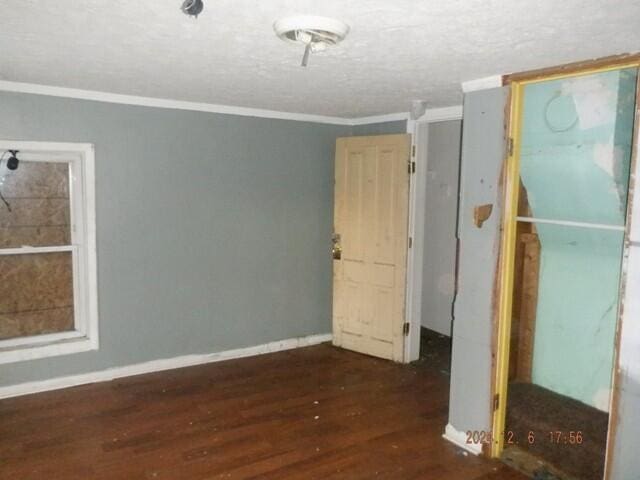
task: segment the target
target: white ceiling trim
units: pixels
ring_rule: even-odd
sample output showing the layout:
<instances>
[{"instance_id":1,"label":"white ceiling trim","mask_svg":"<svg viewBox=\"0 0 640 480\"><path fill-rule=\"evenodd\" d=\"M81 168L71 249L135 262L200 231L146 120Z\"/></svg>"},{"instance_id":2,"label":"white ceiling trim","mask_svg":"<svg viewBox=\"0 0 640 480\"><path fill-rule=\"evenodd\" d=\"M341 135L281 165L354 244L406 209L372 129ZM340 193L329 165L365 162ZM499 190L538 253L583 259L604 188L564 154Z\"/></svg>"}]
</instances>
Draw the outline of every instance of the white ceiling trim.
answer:
<instances>
[{"instance_id":1,"label":"white ceiling trim","mask_svg":"<svg viewBox=\"0 0 640 480\"><path fill-rule=\"evenodd\" d=\"M399 121L406 121L410 119L410 112L401 112L382 115L351 118L335 117L300 113L296 113L223 105L138 96L97 91L0 80L0 91L34 94L38 95L62 97L110 103L158 108L185 110L254 117L350 126L354 126ZM462 105L448 107L428 109L420 120L425 120L429 122L462 119Z\"/></svg>"},{"instance_id":2,"label":"white ceiling trim","mask_svg":"<svg viewBox=\"0 0 640 480\"><path fill-rule=\"evenodd\" d=\"M398 113L395 113L383 115L372 116L362 117L351 119L351 125L355 126L359 125L363 125L380 123L398 121L405 121L409 119L410 114L407 112L402 112Z\"/></svg>"},{"instance_id":3,"label":"white ceiling trim","mask_svg":"<svg viewBox=\"0 0 640 480\"><path fill-rule=\"evenodd\" d=\"M196 111L244 116L298 121L351 126L354 120L347 118L298 113L294 113L261 109L204 103L119 94L90 90L86 90L27 83L7 81L0 80L0 91L16 92L87 100L120 104L160 108Z\"/></svg>"},{"instance_id":4,"label":"white ceiling trim","mask_svg":"<svg viewBox=\"0 0 640 480\"><path fill-rule=\"evenodd\" d=\"M462 119L463 115L463 107L460 105L456 106L439 108L427 109L424 115L418 121L434 122L454 120L458 120Z\"/></svg>"},{"instance_id":5,"label":"white ceiling trim","mask_svg":"<svg viewBox=\"0 0 640 480\"><path fill-rule=\"evenodd\" d=\"M487 89L494 88L502 86L502 75L496 75L467 81L461 83L464 94L468 92Z\"/></svg>"}]
</instances>

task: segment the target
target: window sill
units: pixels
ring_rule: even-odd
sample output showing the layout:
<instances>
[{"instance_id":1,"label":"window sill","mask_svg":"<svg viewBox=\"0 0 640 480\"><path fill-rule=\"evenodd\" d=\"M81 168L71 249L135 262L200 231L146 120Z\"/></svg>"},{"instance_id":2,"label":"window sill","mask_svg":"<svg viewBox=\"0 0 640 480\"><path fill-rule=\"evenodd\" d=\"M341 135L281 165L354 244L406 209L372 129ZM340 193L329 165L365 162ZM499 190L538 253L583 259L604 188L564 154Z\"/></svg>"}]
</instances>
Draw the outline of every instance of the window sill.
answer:
<instances>
[{"instance_id":1,"label":"window sill","mask_svg":"<svg viewBox=\"0 0 640 480\"><path fill-rule=\"evenodd\" d=\"M0 343L0 364L5 364L69 354L84 352L98 349L99 345L97 339L84 336L80 336L79 332L74 331L63 334L55 334L55 338L43 343L42 339L34 340L39 337L33 337L34 341L30 343L24 343L20 345L8 345L4 341Z\"/></svg>"}]
</instances>

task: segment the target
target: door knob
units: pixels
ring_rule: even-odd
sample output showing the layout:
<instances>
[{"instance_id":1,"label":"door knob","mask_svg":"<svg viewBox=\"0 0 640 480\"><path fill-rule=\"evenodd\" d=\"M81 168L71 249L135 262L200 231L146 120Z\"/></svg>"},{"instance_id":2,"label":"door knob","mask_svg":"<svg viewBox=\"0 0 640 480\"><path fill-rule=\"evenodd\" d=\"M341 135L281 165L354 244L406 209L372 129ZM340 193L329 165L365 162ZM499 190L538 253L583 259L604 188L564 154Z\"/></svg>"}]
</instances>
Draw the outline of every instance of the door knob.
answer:
<instances>
[{"instance_id":1,"label":"door knob","mask_svg":"<svg viewBox=\"0 0 640 480\"><path fill-rule=\"evenodd\" d=\"M333 259L336 260L340 260L341 258L340 234L334 233L332 238L333 248L332 246L332 251Z\"/></svg>"}]
</instances>

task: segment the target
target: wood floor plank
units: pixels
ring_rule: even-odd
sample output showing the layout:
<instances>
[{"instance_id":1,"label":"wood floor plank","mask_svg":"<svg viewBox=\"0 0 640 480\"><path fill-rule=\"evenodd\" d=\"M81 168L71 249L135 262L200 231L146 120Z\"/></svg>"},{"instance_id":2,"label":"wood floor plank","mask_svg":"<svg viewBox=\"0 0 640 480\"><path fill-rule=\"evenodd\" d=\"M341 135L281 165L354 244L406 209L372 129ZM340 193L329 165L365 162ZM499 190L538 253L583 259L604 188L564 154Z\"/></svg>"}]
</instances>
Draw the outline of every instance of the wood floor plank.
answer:
<instances>
[{"instance_id":1,"label":"wood floor plank","mask_svg":"<svg viewBox=\"0 0 640 480\"><path fill-rule=\"evenodd\" d=\"M448 377L428 362L401 365L352 353L325 344L290 351L144 375L0 401L0 479L105 480L164 479L168 480L251 479L419 479L520 480L526 478L498 463L467 455L441 438L448 412Z\"/></svg>"}]
</instances>

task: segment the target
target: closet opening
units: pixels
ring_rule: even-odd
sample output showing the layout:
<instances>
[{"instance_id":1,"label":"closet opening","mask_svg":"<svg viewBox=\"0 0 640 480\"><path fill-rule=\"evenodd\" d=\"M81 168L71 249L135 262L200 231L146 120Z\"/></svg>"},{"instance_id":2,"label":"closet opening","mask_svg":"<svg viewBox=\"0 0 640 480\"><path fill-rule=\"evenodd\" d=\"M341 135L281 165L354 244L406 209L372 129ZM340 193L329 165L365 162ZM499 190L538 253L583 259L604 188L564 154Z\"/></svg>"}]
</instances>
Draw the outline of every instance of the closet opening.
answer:
<instances>
[{"instance_id":1,"label":"closet opening","mask_svg":"<svg viewBox=\"0 0 640 480\"><path fill-rule=\"evenodd\" d=\"M638 82L638 62L511 82L510 146L506 174L498 317L494 424L493 455L537 478L554 478L596 480L604 478L612 396L626 227L630 172L632 164Z\"/></svg>"}]
</instances>

